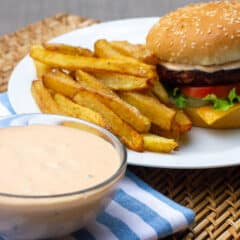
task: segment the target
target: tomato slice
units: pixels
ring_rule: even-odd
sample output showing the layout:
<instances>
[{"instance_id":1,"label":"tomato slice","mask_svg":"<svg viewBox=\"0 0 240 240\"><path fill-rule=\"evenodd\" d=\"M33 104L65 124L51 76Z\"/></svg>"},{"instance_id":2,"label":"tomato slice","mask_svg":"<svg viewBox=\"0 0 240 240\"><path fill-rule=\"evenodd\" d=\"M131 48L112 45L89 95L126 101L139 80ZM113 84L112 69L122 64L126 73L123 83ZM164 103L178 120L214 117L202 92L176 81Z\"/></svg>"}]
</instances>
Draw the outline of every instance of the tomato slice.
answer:
<instances>
[{"instance_id":1,"label":"tomato slice","mask_svg":"<svg viewBox=\"0 0 240 240\"><path fill-rule=\"evenodd\" d=\"M207 86L202 87L204 86L195 87L197 86L191 87L193 86L188 86L180 87L181 92L185 95L189 97L198 98L203 98L210 94L214 94L219 98L227 98L230 91L234 88L236 89L236 93L239 94L240 94L240 84L227 84L229 85L225 85Z\"/></svg>"}]
</instances>

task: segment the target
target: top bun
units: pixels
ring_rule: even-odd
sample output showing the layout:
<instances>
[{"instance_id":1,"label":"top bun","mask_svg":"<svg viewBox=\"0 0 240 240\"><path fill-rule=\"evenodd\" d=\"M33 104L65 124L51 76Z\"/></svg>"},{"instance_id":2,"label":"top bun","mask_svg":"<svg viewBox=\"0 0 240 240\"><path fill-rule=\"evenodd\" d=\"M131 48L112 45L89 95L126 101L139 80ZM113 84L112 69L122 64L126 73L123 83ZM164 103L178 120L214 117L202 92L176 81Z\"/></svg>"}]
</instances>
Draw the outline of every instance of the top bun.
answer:
<instances>
[{"instance_id":1,"label":"top bun","mask_svg":"<svg viewBox=\"0 0 240 240\"><path fill-rule=\"evenodd\" d=\"M238 61L240 61L240 1L222 1L218 2L213 2L197 4L192 4L183 8L181 8L162 17L151 29L147 37L147 47L159 58L160 62L168 62L182 64L207 66L212 65L218 65Z\"/></svg>"}]
</instances>

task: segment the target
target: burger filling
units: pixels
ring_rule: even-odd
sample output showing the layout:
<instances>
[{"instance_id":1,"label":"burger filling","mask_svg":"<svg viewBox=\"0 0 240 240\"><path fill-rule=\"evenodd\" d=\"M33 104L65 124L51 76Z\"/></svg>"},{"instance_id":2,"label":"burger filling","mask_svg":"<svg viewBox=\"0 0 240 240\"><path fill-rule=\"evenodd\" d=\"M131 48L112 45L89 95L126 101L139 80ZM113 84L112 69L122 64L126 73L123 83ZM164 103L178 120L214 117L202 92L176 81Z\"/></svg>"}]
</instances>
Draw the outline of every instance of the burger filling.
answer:
<instances>
[{"instance_id":1,"label":"burger filling","mask_svg":"<svg viewBox=\"0 0 240 240\"><path fill-rule=\"evenodd\" d=\"M182 71L177 71L168 69L160 64L158 67L158 73L161 81L169 92L169 93L175 105L180 108L191 107L197 107L212 104L214 109L218 110L227 110L232 107L236 103L240 103L240 69L226 70L221 70L211 73L198 70Z\"/></svg>"}]
</instances>

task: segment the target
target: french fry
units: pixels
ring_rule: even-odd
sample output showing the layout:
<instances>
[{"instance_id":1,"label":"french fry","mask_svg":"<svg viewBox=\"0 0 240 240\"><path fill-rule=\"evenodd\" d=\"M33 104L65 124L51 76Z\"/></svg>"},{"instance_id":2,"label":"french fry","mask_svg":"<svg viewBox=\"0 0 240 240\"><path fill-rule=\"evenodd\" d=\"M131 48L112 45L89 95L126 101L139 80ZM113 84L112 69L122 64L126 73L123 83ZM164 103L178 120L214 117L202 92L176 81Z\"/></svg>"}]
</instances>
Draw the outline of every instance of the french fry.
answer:
<instances>
[{"instance_id":1,"label":"french fry","mask_svg":"<svg viewBox=\"0 0 240 240\"><path fill-rule=\"evenodd\" d=\"M94 77L80 70L79 69L76 73L76 79L85 87L96 95L98 95L99 99L114 112L122 119L129 124L138 131L141 132L146 132L149 130L150 126L150 120L140 113L140 111L134 107L124 101L112 91L108 88L102 83Z\"/></svg>"},{"instance_id":2,"label":"french fry","mask_svg":"<svg viewBox=\"0 0 240 240\"><path fill-rule=\"evenodd\" d=\"M31 48L30 54L32 58L48 65L54 67L62 69L73 70L81 69L90 72L103 72L101 71L117 72L137 76L142 77L146 77L151 79L156 76L156 71L154 67L146 64L134 61L128 61L120 59L107 59L90 57L67 55L51 51L45 49L41 46L35 46Z\"/></svg>"},{"instance_id":3,"label":"french fry","mask_svg":"<svg viewBox=\"0 0 240 240\"><path fill-rule=\"evenodd\" d=\"M48 72L48 73L43 75L43 82L46 87L56 92L68 97L73 97L81 86L76 82L74 81L72 77L65 73L58 71L54 72Z\"/></svg>"},{"instance_id":4,"label":"french fry","mask_svg":"<svg viewBox=\"0 0 240 240\"><path fill-rule=\"evenodd\" d=\"M167 138L173 139L178 142L180 138L180 132L178 128L175 128L168 131L166 130L161 129L160 127L154 124L151 124L151 126L150 133Z\"/></svg>"},{"instance_id":5,"label":"french fry","mask_svg":"<svg viewBox=\"0 0 240 240\"><path fill-rule=\"evenodd\" d=\"M96 41L94 45L94 55L100 58L121 59L120 60L136 63L143 62L141 60L129 55L129 56L123 53L120 52L122 51L118 51L114 46L112 46L111 42L108 41L104 39L99 39L101 40Z\"/></svg>"},{"instance_id":6,"label":"french fry","mask_svg":"<svg viewBox=\"0 0 240 240\"><path fill-rule=\"evenodd\" d=\"M102 103L98 96L95 95L95 94L83 89L81 89L74 97L74 101L79 104L83 106L87 107L99 113L106 119L107 123L109 126L111 131L115 134L120 137L120 138L129 148L134 150L137 151L143 151L143 137L137 132L133 129L127 124L118 116L110 109Z\"/></svg>"},{"instance_id":7,"label":"french fry","mask_svg":"<svg viewBox=\"0 0 240 240\"><path fill-rule=\"evenodd\" d=\"M125 91L141 90L150 88L152 84L150 80L151 79L137 77L129 75L116 73L104 72L106 73L96 73L94 74L97 79L101 81L101 82L112 90Z\"/></svg>"},{"instance_id":8,"label":"french fry","mask_svg":"<svg viewBox=\"0 0 240 240\"><path fill-rule=\"evenodd\" d=\"M51 43L43 43L43 47L47 50L57 52L64 54L71 55L84 56L91 57L93 56L93 52L90 50L85 48L72 46L63 44Z\"/></svg>"},{"instance_id":9,"label":"french fry","mask_svg":"<svg viewBox=\"0 0 240 240\"><path fill-rule=\"evenodd\" d=\"M57 93L57 94L54 95L54 99L60 109L68 115L73 117L82 119L98 125L105 128L108 128L108 126L104 118L98 113L88 108L82 106L73 102L69 99L62 95Z\"/></svg>"},{"instance_id":10,"label":"french fry","mask_svg":"<svg viewBox=\"0 0 240 240\"><path fill-rule=\"evenodd\" d=\"M158 60L149 49L147 49L145 45L139 44L132 44L126 41L113 41L112 40L111 45L114 49L118 51L123 55L134 58L146 63L151 64L157 64L158 62Z\"/></svg>"},{"instance_id":11,"label":"french fry","mask_svg":"<svg viewBox=\"0 0 240 240\"><path fill-rule=\"evenodd\" d=\"M81 84L81 85L94 90L100 91L113 96L117 96L113 91L106 86L100 81L95 78L94 76L87 73L81 70L77 70L76 73L76 81Z\"/></svg>"},{"instance_id":12,"label":"french fry","mask_svg":"<svg viewBox=\"0 0 240 240\"><path fill-rule=\"evenodd\" d=\"M50 68L49 66L45 64L35 60L34 62L36 70L37 78L39 80L41 80L43 75L51 70L51 66Z\"/></svg>"},{"instance_id":13,"label":"french fry","mask_svg":"<svg viewBox=\"0 0 240 240\"><path fill-rule=\"evenodd\" d=\"M41 111L44 113L61 114L63 113L58 107L56 103L53 99L51 95L48 91L44 86L40 80L35 80L37 81L33 81L32 84L31 91L34 98Z\"/></svg>"},{"instance_id":14,"label":"french fry","mask_svg":"<svg viewBox=\"0 0 240 240\"><path fill-rule=\"evenodd\" d=\"M140 113L140 111L134 107L128 104L122 100L113 92L92 76L79 70L77 73L77 78L79 82L75 82L70 76L64 73L58 71L45 74L43 78L43 82L46 87L53 90L55 92L60 93L65 96L71 98L81 89L86 89L96 95L98 95L103 103L110 108L124 120L140 132L147 132L149 129L151 124L149 119Z\"/></svg>"},{"instance_id":15,"label":"french fry","mask_svg":"<svg viewBox=\"0 0 240 240\"><path fill-rule=\"evenodd\" d=\"M144 143L144 149L148 151L155 152L169 153L171 152L178 147L178 143L175 140L166 138L151 134L145 134L143 135Z\"/></svg>"},{"instance_id":16,"label":"french fry","mask_svg":"<svg viewBox=\"0 0 240 240\"><path fill-rule=\"evenodd\" d=\"M180 133L184 133L190 130L191 130L192 127L192 123L188 116L181 110L178 110L175 117L173 124L174 126L172 127L178 129Z\"/></svg>"},{"instance_id":17,"label":"french fry","mask_svg":"<svg viewBox=\"0 0 240 240\"><path fill-rule=\"evenodd\" d=\"M114 49L108 41L104 39L99 39L101 40L97 40L94 45L94 52L95 56L103 58L124 58L125 56L118 51Z\"/></svg>"},{"instance_id":18,"label":"french fry","mask_svg":"<svg viewBox=\"0 0 240 240\"><path fill-rule=\"evenodd\" d=\"M170 108L169 108L161 103L154 97L135 92L122 92L118 95L125 101L139 109L140 112L150 119L151 122L157 125L163 129L164 130L170 130L176 113L176 111Z\"/></svg>"},{"instance_id":19,"label":"french fry","mask_svg":"<svg viewBox=\"0 0 240 240\"><path fill-rule=\"evenodd\" d=\"M165 104L169 104L170 102L169 97L167 92L160 81L159 81L157 77L153 82L152 92L159 98L159 100Z\"/></svg>"},{"instance_id":20,"label":"french fry","mask_svg":"<svg viewBox=\"0 0 240 240\"><path fill-rule=\"evenodd\" d=\"M108 95L96 93L104 104L107 106L121 118L139 132L141 133L145 133L146 132L150 129L151 123L149 119L150 118L145 117L137 108L120 99L113 96L112 97Z\"/></svg>"}]
</instances>

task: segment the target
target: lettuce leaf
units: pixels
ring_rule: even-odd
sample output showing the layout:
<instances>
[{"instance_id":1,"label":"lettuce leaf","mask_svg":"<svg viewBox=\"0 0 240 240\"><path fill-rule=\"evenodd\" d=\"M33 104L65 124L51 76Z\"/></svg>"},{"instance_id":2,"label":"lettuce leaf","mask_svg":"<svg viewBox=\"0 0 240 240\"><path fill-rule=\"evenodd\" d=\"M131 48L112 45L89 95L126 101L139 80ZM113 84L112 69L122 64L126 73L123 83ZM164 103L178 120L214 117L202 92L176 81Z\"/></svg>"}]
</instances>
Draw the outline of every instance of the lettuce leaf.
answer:
<instances>
[{"instance_id":1,"label":"lettuce leaf","mask_svg":"<svg viewBox=\"0 0 240 240\"><path fill-rule=\"evenodd\" d=\"M240 103L240 95L237 95L236 90L234 87L229 93L227 98L223 99L219 98L214 94L210 94L203 98L201 99L204 101L208 102L208 103L213 105L213 109L217 110L221 110L226 111L232 107L233 107L235 103ZM191 106L189 102L191 100L183 94L182 94L179 88L174 88L172 94L172 98L174 102L177 107L183 109L189 106Z\"/></svg>"},{"instance_id":2,"label":"lettuce leaf","mask_svg":"<svg viewBox=\"0 0 240 240\"><path fill-rule=\"evenodd\" d=\"M188 106L188 102L187 99L184 94L181 93L179 88L174 88L172 95L172 97L174 101L174 102L177 107L182 109L187 107Z\"/></svg>"},{"instance_id":3,"label":"lettuce leaf","mask_svg":"<svg viewBox=\"0 0 240 240\"><path fill-rule=\"evenodd\" d=\"M234 106L234 103L239 103L240 101L240 95L237 95L236 90L234 87L229 93L228 97L224 99L220 99L214 94L210 94L203 98L204 100L209 101L212 105L213 103L213 108L216 110L221 110L225 111L229 109Z\"/></svg>"}]
</instances>

